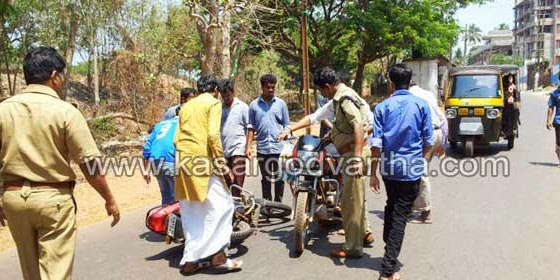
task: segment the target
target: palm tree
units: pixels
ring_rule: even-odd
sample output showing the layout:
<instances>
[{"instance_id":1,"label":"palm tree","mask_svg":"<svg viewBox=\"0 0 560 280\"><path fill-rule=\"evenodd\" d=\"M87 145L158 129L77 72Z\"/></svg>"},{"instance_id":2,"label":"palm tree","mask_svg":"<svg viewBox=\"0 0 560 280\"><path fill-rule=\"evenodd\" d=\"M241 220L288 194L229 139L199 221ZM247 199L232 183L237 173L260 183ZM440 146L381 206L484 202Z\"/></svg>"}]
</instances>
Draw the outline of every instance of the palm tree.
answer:
<instances>
[{"instance_id":1,"label":"palm tree","mask_svg":"<svg viewBox=\"0 0 560 280\"><path fill-rule=\"evenodd\" d=\"M475 44L481 41L482 39L482 31L479 27L474 24L473 24L466 26L461 32L462 37L464 42L463 55L463 59L465 59L466 61L467 55L467 45L468 43Z\"/></svg>"}]
</instances>

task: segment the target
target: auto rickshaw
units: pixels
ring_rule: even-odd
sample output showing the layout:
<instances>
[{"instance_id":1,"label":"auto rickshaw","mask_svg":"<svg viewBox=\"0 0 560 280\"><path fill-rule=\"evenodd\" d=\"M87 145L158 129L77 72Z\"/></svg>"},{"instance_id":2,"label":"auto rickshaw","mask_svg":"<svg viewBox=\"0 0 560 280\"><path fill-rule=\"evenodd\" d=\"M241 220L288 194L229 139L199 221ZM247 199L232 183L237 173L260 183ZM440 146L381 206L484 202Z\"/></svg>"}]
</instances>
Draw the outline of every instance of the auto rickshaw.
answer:
<instances>
[{"instance_id":1,"label":"auto rickshaw","mask_svg":"<svg viewBox=\"0 0 560 280\"><path fill-rule=\"evenodd\" d=\"M452 148L456 149L460 141L464 148L465 156L472 157L474 153L474 144L488 144L492 142L498 142L502 139L508 139L508 149L513 149L515 139L518 135L517 123L518 119L509 117L504 119L504 113L510 114L512 110L510 110L507 89L504 85L511 74L517 81L518 67L514 65L481 65L451 68L445 102L445 111L449 127L449 141ZM505 120L512 120L515 119L515 126L507 126ZM516 102L520 100L518 92Z\"/></svg>"}]
</instances>

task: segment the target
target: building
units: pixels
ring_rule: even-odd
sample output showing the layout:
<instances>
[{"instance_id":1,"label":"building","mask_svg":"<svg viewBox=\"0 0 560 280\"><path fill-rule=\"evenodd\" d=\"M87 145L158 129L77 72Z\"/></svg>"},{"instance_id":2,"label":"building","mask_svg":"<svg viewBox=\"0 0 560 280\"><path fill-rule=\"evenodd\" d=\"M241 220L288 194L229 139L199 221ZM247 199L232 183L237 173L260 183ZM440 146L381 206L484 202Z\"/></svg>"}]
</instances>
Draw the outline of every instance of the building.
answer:
<instances>
[{"instance_id":1,"label":"building","mask_svg":"<svg viewBox=\"0 0 560 280\"><path fill-rule=\"evenodd\" d=\"M560 52L556 50L560 49L560 0L515 0L516 4L514 7L515 25L514 30L515 39L514 48L514 55L522 58L533 63L546 61L555 65L560 63Z\"/></svg>"},{"instance_id":2,"label":"building","mask_svg":"<svg viewBox=\"0 0 560 280\"><path fill-rule=\"evenodd\" d=\"M512 30L493 30L486 35L481 38L484 40L484 45L473 48L470 53L472 64L484 65L488 64L493 54L501 54L507 56L512 56L513 52L513 48L514 38Z\"/></svg>"}]
</instances>

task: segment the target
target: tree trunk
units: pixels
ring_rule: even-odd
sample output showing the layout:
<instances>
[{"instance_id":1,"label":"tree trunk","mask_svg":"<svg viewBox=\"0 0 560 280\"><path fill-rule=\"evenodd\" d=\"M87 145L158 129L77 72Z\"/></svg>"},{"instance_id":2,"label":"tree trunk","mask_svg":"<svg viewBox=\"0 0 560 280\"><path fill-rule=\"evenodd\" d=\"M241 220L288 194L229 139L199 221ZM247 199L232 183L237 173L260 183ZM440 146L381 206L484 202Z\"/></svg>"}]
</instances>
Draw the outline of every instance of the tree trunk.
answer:
<instances>
[{"instance_id":1,"label":"tree trunk","mask_svg":"<svg viewBox=\"0 0 560 280\"><path fill-rule=\"evenodd\" d=\"M214 73L213 68L216 55L216 39L215 32L213 28L209 28L204 32L203 37L203 41L204 51L201 57L201 65L202 75L208 75Z\"/></svg>"},{"instance_id":2,"label":"tree trunk","mask_svg":"<svg viewBox=\"0 0 560 280\"><path fill-rule=\"evenodd\" d=\"M367 63L366 59L360 56L356 72L355 79L353 86L353 89L361 96L363 96L363 86L364 74L365 66Z\"/></svg>"},{"instance_id":3,"label":"tree trunk","mask_svg":"<svg viewBox=\"0 0 560 280\"><path fill-rule=\"evenodd\" d=\"M222 38L221 43L221 72L222 78L227 79L231 77L232 69L231 70L232 65L231 60L231 51L230 47L231 43L231 39L230 35L231 29L231 10L234 4L234 1L230 0L223 14L222 20L221 33Z\"/></svg>"},{"instance_id":4,"label":"tree trunk","mask_svg":"<svg viewBox=\"0 0 560 280\"><path fill-rule=\"evenodd\" d=\"M463 64L466 65L467 57L467 48L468 34L468 25L467 25L465 30L464 37L464 41L463 58Z\"/></svg>"},{"instance_id":5,"label":"tree trunk","mask_svg":"<svg viewBox=\"0 0 560 280\"><path fill-rule=\"evenodd\" d=\"M98 53L97 48L95 45L93 48L93 74L94 94L94 99L95 105L99 105L100 99L99 75L98 64Z\"/></svg>"},{"instance_id":6,"label":"tree trunk","mask_svg":"<svg viewBox=\"0 0 560 280\"><path fill-rule=\"evenodd\" d=\"M13 96L15 94L12 90L12 85L10 75L10 70L9 63L7 55L4 55L4 59L6 71L6 74L8 82L8 87L10 95L11 96Z\"/></svg>"},{"instance_id":7,"label":"tree trunk","mask_svg":"<svg viewBox=\"0 0 560 280\"><path fill-rule=\"evenodd\" d=\"M76 38L78 29L79 21L79 17L76 5L72 5L72 10L70 20L70 28L69 32L68 37L67 47L65 51L65 58L67 65L65 73L65 77L62 96L60 97L64 100L66 99L68 87L68 83L71 77L72 71L72 65L73 57L75 49Z\"/></svg>"}]
</instances>

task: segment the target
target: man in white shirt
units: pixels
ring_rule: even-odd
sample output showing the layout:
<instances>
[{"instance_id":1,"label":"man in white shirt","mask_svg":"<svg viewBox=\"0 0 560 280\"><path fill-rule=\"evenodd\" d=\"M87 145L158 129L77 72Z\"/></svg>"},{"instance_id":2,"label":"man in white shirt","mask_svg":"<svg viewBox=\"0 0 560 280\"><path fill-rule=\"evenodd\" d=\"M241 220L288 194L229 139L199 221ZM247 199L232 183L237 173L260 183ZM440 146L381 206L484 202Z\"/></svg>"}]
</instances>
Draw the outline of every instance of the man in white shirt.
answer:
<instances>
[{"instance_id":1,"label":"man in white shirt","mask_svg":"<svg viewBox=\"0 0 560 280\"><path fill-rule=\"evenodd\" d=\"M413 83L409 90L413 95L420 98L428 103L430 110L432 123L434 130L435 145L429 153L427 157L429 162L433 158L434 154L441 158L445 155L445 143L447 142L448 128L447 120L445 115L439 107L436 96L431 92L423 89ZM419 218L413 220L412 223L427 224L432 224L432 219L431 186L428 173L421 178L419 194L413 205L413 210L422 212Z\"/></svg>"}]
</instances>

